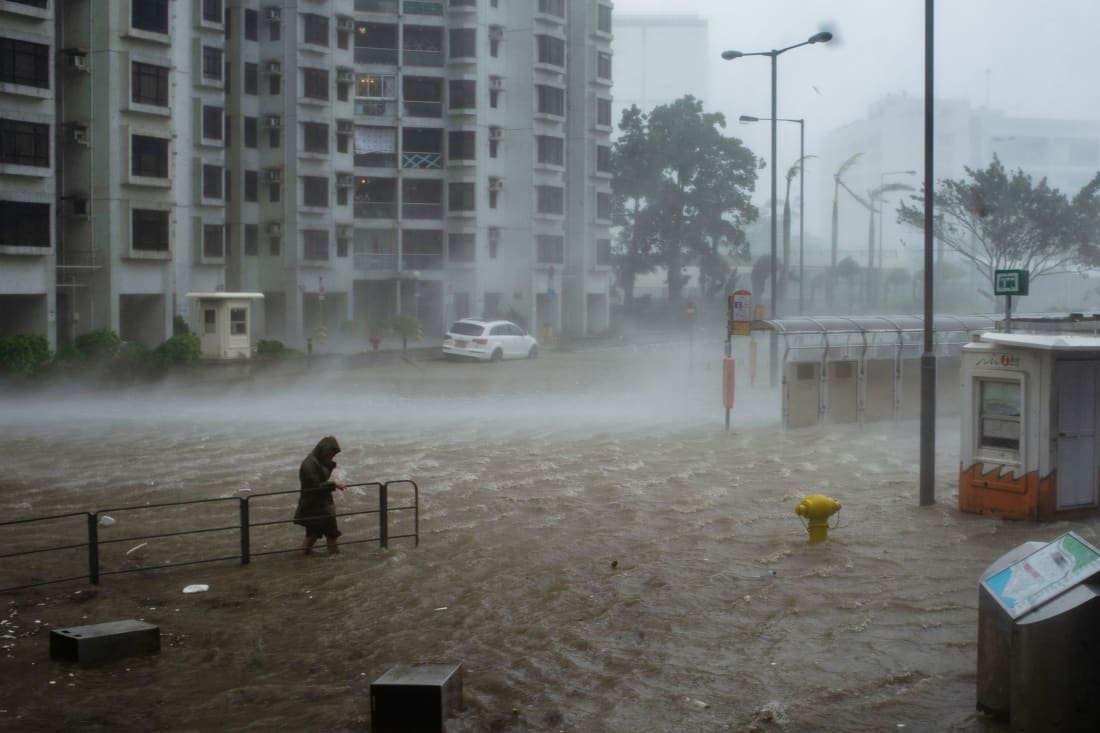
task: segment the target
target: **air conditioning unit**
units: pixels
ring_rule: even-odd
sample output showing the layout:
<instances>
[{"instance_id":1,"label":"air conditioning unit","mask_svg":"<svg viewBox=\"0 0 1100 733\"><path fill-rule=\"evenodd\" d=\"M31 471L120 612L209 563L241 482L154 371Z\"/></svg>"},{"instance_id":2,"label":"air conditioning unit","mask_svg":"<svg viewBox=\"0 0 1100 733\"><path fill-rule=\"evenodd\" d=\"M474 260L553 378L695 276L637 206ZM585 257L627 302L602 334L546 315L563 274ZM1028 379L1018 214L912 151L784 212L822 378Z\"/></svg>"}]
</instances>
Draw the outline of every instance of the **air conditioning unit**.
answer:
<instances>
[{"instance_id":1,"label":"air conditioning unit","mask_svg":"<svg viewBox=\"0 0 1100 733\"><path fill-rule=\"evenodd\" d=\"M354 19L347 17L338 17L336 23L336 27L337 31L354 31Z\"/></svg>"},{"instance_id":2,"label":"air conditioning unit","mask_svg":"<svg viewBox=\"0 0 1100 733\"><path fill-rule=\"evenodd\" d=\"M265 8L265 16L268 21L276 22L281 20L281 8L276 6L275 6Z\"/></svg>"},{"instance_id":3,"label":"air conditioning unit","mask_svg":"<svg viewBox=\"0 0 1100 733\"><path fill-rule=\"evenodd\" d=\"M354 178L353 174L345 173L341 173L336 175L337 186L342 187L350 187L354 185Z\"/></svg>"},{"instance_id":4,"label":"air conditioning unit","mask_svg":"<svg viewBox=\"0 0 1100 733\"><path fill-rule=\"evenodd\" d=\"M491 178L489 184L489 190L493 192L498 192L503 190L504 185L502 180L498 178Z\"/></svg>"},{"instance_id":5,"label":"air conditioning unit","mask_svg":"<svg viewBox=\"0 0 1100 733\"><path fill-rule=\"evenodd\" d=\"M489 29L489 38L492 40L501 40L503 37L503 27L496 25L492 25Z\"/></svg>"},{"instance_id":6,"label":"air conditioning unit","mask_svg":"<svg viewBox=\"0 0 1100 733\"><path fill-rule=\"evenodd\" d=\"M281 119L279 116L271 115L267 117L267 124L270 129L281 129Z\"/></svg>"},{"instance_id":7,"label":"air conditioning unit","mask_svg":"<svg viewBox=\"0 0 1100 733\"><path fill-rule=\"evenodd\" d=\"M89 216L88 199L81 196L71 198L71 208L73 216L79 218L86 218Z\"/></svg>"},{"instance_id":8,"label":"air conditioning unit","mask_svg":"<svg viewBox=\"0 0 1100 733\"><path fill-rule=\"evenodd\" d=\"M282 170L278 168L266 169L265 176L267 183L280 183L282 180Z\"/></svg>"},{"instance_id":9,"label":"air conditioning unit","mask_svg":"<svg viewBox=\"0 0 1100 733\"><path fill-rule=\"evenodd\" d=\"M347 69L342 69L337 71L337 83L353 83L355 79L355 74L353 70Z\"/></svg>"},{"instance_id":10,"label":"air conditioning unit","mask_svg":"<svg viewBox=\"0 0 1100 733\"><path fill-rule=\"evenodd\" d=\"M336 126L338 134L351 134L353 131L353 122L350 120L337 120Z\"/></svg>"},{"instance_id":11,"label":"air conditioning unit","mask_svg":"<svg viewBox=\"0 0 1100 733\"><path fill-rule=\"evenodd\" d=\"M503 78L499 76L491 76L489 82L490 89L499 91L503 89Z\"/></svg>"},{"instance_id":12,"label":"air conditioning unit","mask_svg":"<svg viewBox=\"0 0 1100 733\"><path fill-rule=\"evenodd\" d=\"M86 126L77 124L70 127L70 140L74 143L82 145L89 145L89 138L88 131Z\"/></svg>"},{"instance_id":13,"label":"air conditioning unit","mask_svg":"<svg viewBox=\"0 0 1100 733\"><path fill-rule=\"evenodd\" d=\"M272 221L267 224L266 229L267 234L273 236L277 236L281 235L281 223L276 221Z\"/></svg>"},{"instance_id":14,"label":"air conditioning unit","mask_svg":"<svg viewBox=\"0 0 1100 733\"><path fill-rule=\"evenodd\" d=\"M503 133L502 128L493 126L489 130L489 138L492 140L498 140L502 139Z\"/></svg>"},{"instance_id":15,"label":"air conditioning unit","mask_svg":"<svg viewBox=\"0 0 1100 733\"><path fill-rule=\"evenodd\" d=\"M69 52L67 55L67 67L70 69L80 71L88 71L88 62L87 55L82 52Z\"/></svg>"},{"instance_id":16,"label":"air conditioning unit","mask_svg":"<svg viewBox=\"0 0 1100 733\"><path fill-rule=\"evenodd\" d=\"M277 61L269 61L266 65L266 69L269 74L276 75L281 75L282 71L282 67L281 62Z\"/></svg>"},{"instance_id":17,"label":"air conditioning unit","mask_svg":"<svg viewBox=\"0 0 1100 733\"><path fill-rule=\"evenodd\" d=\"M336 227L336 239L350 239L353 235L353 226L349 224L338 224Z\"/></svg>"}]
</instances>

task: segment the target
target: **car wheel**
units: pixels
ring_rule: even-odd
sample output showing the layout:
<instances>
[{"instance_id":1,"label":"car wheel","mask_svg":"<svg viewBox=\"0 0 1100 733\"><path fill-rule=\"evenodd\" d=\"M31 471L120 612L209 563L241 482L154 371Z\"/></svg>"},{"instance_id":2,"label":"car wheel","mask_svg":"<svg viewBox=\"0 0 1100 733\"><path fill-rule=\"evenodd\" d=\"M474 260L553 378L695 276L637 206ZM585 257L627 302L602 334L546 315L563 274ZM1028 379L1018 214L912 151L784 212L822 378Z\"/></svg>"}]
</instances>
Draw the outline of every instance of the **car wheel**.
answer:
<instances>
[{"instance_id":1,"label":"car wheel","mask_svg":"<svg viewBox=\"0 0 1100 733\"><path fill-rule=\"evenodd\" d=\"M534 359L538 357L538 345L532 345L528 353L528 359Z\"/></svg>"},{"instance_id":2,"label":"car wheel","mask_svg":"<svg viewBox=\"0 0 1100 733\"><path fill-rule=\"evenodd\" d=\"M500 362L503 358L503 352L499 347L492 352L490 359L493 362Z\"/></svg>"}]
</instances>

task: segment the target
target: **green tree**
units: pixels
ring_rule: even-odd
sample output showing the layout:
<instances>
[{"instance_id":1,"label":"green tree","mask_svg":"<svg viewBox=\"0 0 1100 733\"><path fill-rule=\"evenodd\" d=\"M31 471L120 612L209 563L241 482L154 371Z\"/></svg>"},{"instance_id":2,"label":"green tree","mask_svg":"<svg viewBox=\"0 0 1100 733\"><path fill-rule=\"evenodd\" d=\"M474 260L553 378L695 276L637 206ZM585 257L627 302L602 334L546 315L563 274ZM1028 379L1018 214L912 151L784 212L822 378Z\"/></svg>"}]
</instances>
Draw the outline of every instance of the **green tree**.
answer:
<instances>
[{"instance_id":1,"label":"green tree","mask_svg":"<svg viewBox=\"0 0 1100 733\"><path fill-rule=\"evenodd\" d=\"M966 179L943 180L934 195L933 235L946 247L956 252L980 271L992 286L995 269L1021 269L1029 271L1031 281L1052 274L1076 271L1098 262L1096 245L1100 239L1100 172L1071 199L1048 185L1045 177L1034 183L1031 176L1018 169L1010 174L996 156L986 169L966 168ZM899 209L898 222L924 230L924 198L922 194L912 196L912 205L903 203Z\"/></svg>"},{"instance_id":2,"label":"green tree","mask_svg":"<svg viewBox=\"0 0 1100 733\"><path fill-rule=\"evenodd\" d=\"M730 273L728 257L743 262L748 249L743 227L758 215L750 199L756 180L756 159L738 139L723 136L725 117L719 113L704 113L702 102L689 95L671 103L654 108L648 115L633 107L625 111L619 128L622 132L612 155L617 222L622 228L618 273L628 304L632 301L633 277L660 264L667 268L670 300L679 300L684 280L682 267L693 262L700 263L703 287L714 290L726 283Z\"/></svg>"}]
</instances>

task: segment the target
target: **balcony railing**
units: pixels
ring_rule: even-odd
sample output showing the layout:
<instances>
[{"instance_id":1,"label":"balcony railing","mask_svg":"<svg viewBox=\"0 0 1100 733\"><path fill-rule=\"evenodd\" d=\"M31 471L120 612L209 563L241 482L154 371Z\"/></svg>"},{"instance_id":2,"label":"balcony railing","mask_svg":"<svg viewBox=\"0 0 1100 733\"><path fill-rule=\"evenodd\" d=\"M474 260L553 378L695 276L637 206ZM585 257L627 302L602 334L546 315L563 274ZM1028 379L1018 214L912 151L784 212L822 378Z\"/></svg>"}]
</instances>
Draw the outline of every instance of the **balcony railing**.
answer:
<instances>
[{"instance_id":1,"label":"balcony railing","mask_svg":"<svg viewBox=\"0 0 1100 733\"><path fill-rule=\"evenodd\" d=\"M397 269L397 257L396 253L355 253L353 256L353 267L358 270L385 271L392 271Z\"/></svg>"},{"instance_id":2,"label":"balcony railing","mask_svg":"<svg viewBox=\"0 0 1100 733\"><path fill-rule=\"evenodd\" d=\"M398 0L355 0L355 10L361 12L397 13L399 4Z\"/></svg>"},{"instance_id":3,"label":"balcony railing","mask_svg":"<svg viewBox=\"0 0 1100 733\"><path fill-rule=\"evenodd\" d=\"M441 219L443 215L443 204L440 202L428 202L424 203L416 202L404 202L402 205L402 214L405 219Z\"/></svg>"},{"instance_id":4,"label":"balcony railing","mask_svg":"<svg viewBox=\"0 0 1100 733\"><path fill-rule=\"evenodd\" d=\"M406 169L435 170L441 170L443 167L443 157L441 153L416 152L404 152L401 156L401 168Z\"/></svg>"},{"instance_id":5,"label":"balcony railing","mask_svg":"<svg viewBox=\"0 0 1100 733\"><path fill-rule=\"evenodd\" d=\"M355 99L355 114L366 116L396 116L397 110L397 102L392 100Z\"/></svg>"},{"instance_id":6,"label":"balcony railing","mask_svg":"<svg viewBox=\"0 0 1100 733\"><path fill-rule=\"evenodd\" d=\"M362 46L356 46L354 56L356 63L369 64L373 64L398 65L398 48L381 48Z\"/></svg>"},{"instance_id":7,"label":"balcony railing","mask_svg":"<svg viewBox=\"0 0 1100 733\"><path fill-rule=\"evenodd\" d=\"M404 65L439 67L444 66L444 57L442 51L438 50L424 50L404 49Z\"/></svg>"},{"instance_id":8,"label":"balcony railing","mask_svg":"<svg viewBox=\"0 0 1100 733\"><path fill-rule=\"evenodd\" d=\"M444 263L444 258L442 253L407 253L402 256L402 270L420 270L443 269Z\"/></svg>"},{"instance_id":9,"label":"balcony railing","mask_svg":"<svg viewBox=\"0 0 1100 733\"><path fill-rule=\"evenodd\" d=\"M441 118L443 115L443 105L441 101L405 101L403 107L406 116Z\"/></svg>"},{"instance_id":10,"label":"balcony railing","mask_svg":"<svg viewBox=\"0 0 1100 733\"><path fill-rule=\"evenodd\" d=\"M57 269L70 268L93 269L102 267L102 258L99 250L91 249L84 250L70 250L58 251L56 265Z\"/></svg>"},{"instance_id":11,"label":"balcony railing","mask_svg":"<svg viewBox=\"0 0 1100 733\"><path fill-rule=\"evenodd\" d=\"M361 219L388 219L395 218L396 214L396 202L371 202L369 203L356 203L354 206L354 217Z\"/></svg>"},{"instance_id":12,"label":"balcony railing","mask_svg":"<svg viewBox=\"0 0 1100 733\"><path fill-rule=\"evenodd\" d=\"M443 6L442 2L430 2L422 0L406 0L403 4L403 10L405 14L414 15L432 15L441 16L443 13Z\"/></svg>"}]
</instances>

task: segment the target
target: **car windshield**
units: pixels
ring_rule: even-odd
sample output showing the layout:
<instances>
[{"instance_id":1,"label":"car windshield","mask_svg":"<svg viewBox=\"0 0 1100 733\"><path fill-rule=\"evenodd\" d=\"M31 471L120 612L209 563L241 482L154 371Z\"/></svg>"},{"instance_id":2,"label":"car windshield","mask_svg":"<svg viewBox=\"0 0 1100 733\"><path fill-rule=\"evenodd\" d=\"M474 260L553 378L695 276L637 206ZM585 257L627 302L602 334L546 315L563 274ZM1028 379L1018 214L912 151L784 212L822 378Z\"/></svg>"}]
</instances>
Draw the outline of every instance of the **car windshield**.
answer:
<instances>
[{"instance_id":1,"label":"car windshield","mask_svg":"<svg viewBox=\"0 0 1100 733\"><path fill-rule=\"evenodd\" d=\"M484 327L480 324L460 321L455 323L450 327L450 332L457 335L478 336L482 334Z\"/></svg>"}]
</instances>

